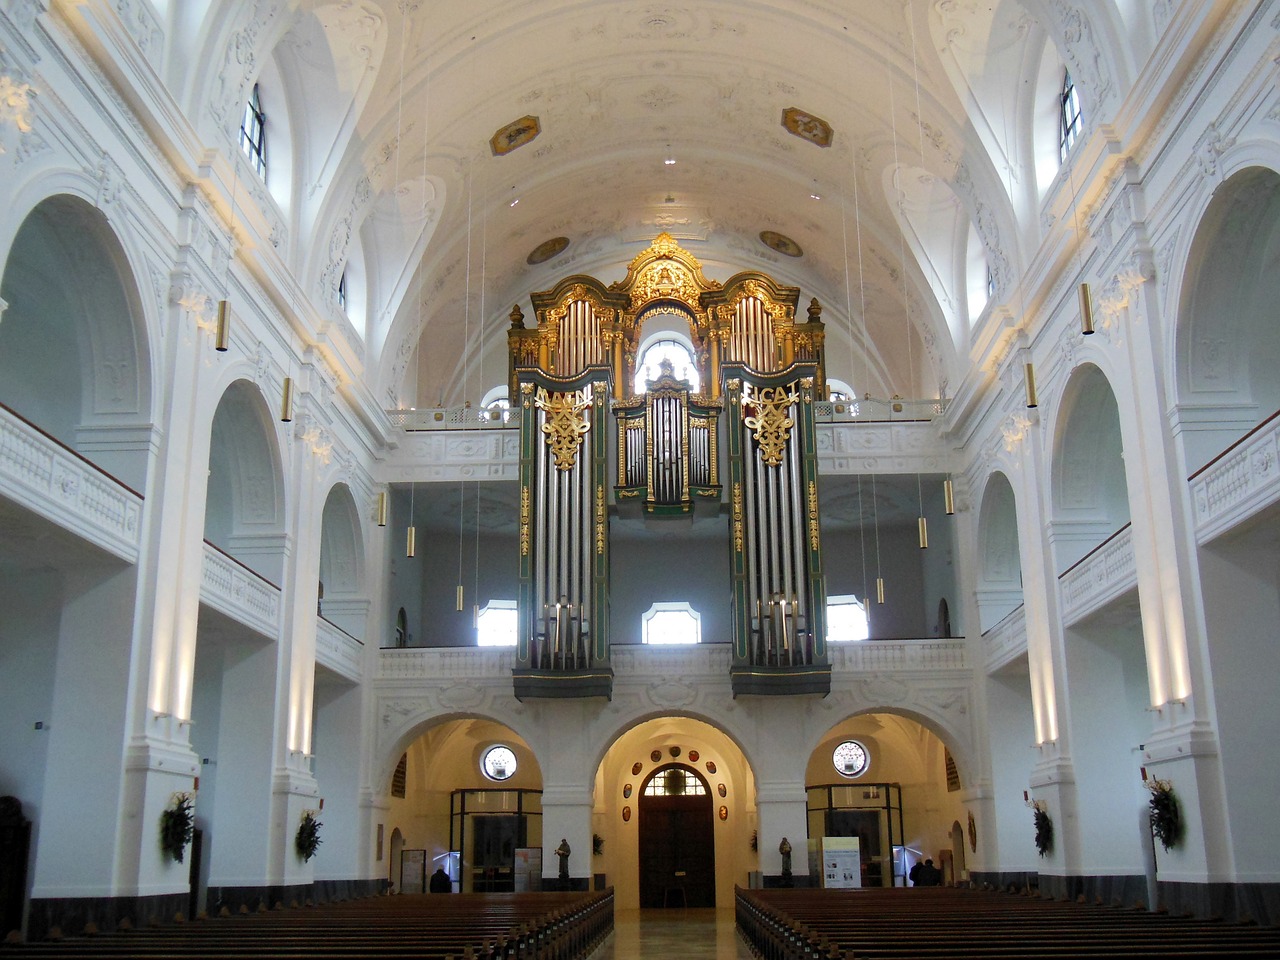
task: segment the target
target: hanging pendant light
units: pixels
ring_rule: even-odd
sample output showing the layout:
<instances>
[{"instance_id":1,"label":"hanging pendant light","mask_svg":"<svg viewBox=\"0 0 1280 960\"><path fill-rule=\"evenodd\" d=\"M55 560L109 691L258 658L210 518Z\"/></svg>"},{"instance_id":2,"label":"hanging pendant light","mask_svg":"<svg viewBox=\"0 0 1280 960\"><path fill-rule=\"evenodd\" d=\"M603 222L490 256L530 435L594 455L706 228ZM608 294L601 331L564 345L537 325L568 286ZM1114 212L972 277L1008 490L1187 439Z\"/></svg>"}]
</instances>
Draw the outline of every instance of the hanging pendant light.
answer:
<instances>
[{"instance_id":1,"label":"hanging pendant light","mask_svg":"<svg viewBox=\"0 0 1280 960\"><path fill-rule=\"evenodd\" d=\"M215 351L220 352L228 351L230 310L228 301L226 299L218 301L215 332Z\"/></svg>"},{"instance_id":2,"label":"hanging pendant light","mask_svg":"<svg viewBox=\"0 0 1280 960\"><path fill-rule=\"evenodd\" d=\"M283 383L281 404L280 411L280 421L286 423L292 422L293 416L293 381L291 377L286 376Z\"/></svg>"},{"instance_id":3,"label":"hanging pendant light","mask_svg":"<svg viewBox=\"0 0 1280 960\"><path fill-rule=\"evenodd\" d=\"M409 521L406 538L406 558L414 558L416 550L416 527L414 521L414 496L415 486L411 481L411 495L410 502Z\"/></svg>"},{"instance_id":4,"label":"hanging pendant light","mask_svg":"<svg viewBox=\"0 0 1280 960\"><path fill-rule=\"evenodd\" d=\"M1031 409L1038 407L1038 401L1035 378L1034 367L1031 362L1027 362L1024 366L1026 401L1026 408Z\"/></svg>"},{"instance_id":5,"label":"hanging pendant light","mask_svg":"<svg viewBox=\"0 0 1280 960\"><path fill-rule=\"evenodd\" d=\"M1091 335L1095 332L1092 305L1089 284L1085 282L1081 282L1078 289L1081 314L1081 329L1083 335Z\"/></svg>"},{"instance_id":6,"label":"hanging pendant light","mask_svg":"<svg viewBox=\"0 0 1280 960\"><path fill-rule=\"evenodd\" d=\"M883 578L878 577L876 581L876 588L877 604L885 604L885 588Z\"/></svg>"},{"instance_id":7,"label":"hanging pendant light","mask_svg":"<svg viewBox=\"0 0 1280 960\"><path fill-rule=\"evenodd\" d=\"M927 519L923 515L918 518L918 525L919 547L922 549L928 549L928 542Z\"/></svg>"},{"instance_id":8,"label":"hanging pendant light","mask_svg":"<svg viewBox=\"0 0 1280 960\"><path fill-rule=\"evenodd\" d=\"M378 527L384 527L387 525L388 513L388 499L385 491L380 491L377 496L376 515L376 522Z\"/></svg>"},{"instance_id":9,"label":"hanging pendant light","mask_svg":"<svg viewBox=\"0 0 1280 960\"><path fill-rule=\"evenodd\" d=\"M953 481L949 478L944 481L944 507L946 515L954 515L955 511Z\"/></svg>"}]
</instances>

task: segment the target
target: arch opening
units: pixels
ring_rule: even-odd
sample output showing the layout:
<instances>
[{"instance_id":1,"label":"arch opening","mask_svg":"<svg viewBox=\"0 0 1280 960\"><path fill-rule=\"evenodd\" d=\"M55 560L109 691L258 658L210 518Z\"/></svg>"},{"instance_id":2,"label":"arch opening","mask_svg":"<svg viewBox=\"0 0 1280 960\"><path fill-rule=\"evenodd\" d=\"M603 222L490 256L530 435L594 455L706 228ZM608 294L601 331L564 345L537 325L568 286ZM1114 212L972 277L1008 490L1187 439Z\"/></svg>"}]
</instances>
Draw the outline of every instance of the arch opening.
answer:
<instances>
[{"instance_id":1,"label":"arch opening","mask_svg":"<svg viewBox=\"0 0 1280 960\"><path fill-rule=\"evenodd\" d=\"M749 841L758 825L754 772L740 748L725 732L706 722L686 716L666 716L643 721L620 734L606 750L596 770L592 822L593 833L600 838L600 852L592 859L593 871L613 886L621 908L725 905L732 902L734 884L747 886L750 872L758 868L758 856ZM645 788L657 783L665 789L666 771L681 771L688 790L646 796Z\"/></svg>"},{"instance_id":2,"label":"arch opening","mask_svg":"<svg viewBox=\"0 0 1280 960\"><path fill-rule=\"evenodd\" d=\"M62 194L42 201L29 213L18 230L0 282L0 299L7 303L0 326L0 402L135 491L145 490L151 421L149 351L137 288L123 248L102 213L78 198Z\"/></svg>"}]
</instances>

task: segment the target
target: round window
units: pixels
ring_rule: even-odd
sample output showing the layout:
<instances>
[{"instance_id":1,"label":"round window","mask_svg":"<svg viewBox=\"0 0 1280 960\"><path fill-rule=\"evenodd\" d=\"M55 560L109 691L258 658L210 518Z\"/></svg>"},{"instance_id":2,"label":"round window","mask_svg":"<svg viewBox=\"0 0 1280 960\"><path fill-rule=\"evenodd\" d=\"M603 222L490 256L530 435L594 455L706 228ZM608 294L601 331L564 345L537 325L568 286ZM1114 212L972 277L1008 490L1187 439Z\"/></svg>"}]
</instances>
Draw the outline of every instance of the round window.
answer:
<instances>
[{"instance_id":1,"label":"round window","mask_svg":"<svg viewBox=\"0 0 1280 960\"><path fill-rule=\"evenodd\" d=\"M498 781L509 779L516 772L517 764L515 754L509 747L502 745L497 745L490 748L484 753L481 764L483 772L488 778Z\"/></svg>"},{"instance_id":2,"label":"round window","mask_svg":"<svg viewBox=\"0 0 1280 960\"><path fill-rule=\"evenodd\" d=\"M862 744L856 741L850 740L839 744L833 752L833 764L837 772L844 777L855 778L866 772L869 761L867 750Z\"/></svg>"}]
</instances>

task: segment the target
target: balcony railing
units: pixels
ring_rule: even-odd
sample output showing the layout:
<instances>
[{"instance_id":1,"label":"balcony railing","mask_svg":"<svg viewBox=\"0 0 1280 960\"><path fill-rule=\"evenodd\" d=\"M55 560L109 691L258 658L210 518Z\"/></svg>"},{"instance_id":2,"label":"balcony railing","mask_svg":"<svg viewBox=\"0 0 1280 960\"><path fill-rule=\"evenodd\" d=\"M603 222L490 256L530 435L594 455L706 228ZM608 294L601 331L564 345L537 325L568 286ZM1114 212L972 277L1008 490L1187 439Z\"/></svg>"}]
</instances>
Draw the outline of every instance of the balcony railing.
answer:
<instances>
[{"instance_id":1,"label":"balcony railing","mask_svg":"<svg viewBox=\"0 0 1280 960\"><path fill-rule=\"evenodd\" d=\"M359 682L363 677L364 672L363 657L363 643L326 619L318 615L316 623L316 663L325 666L344 677L354 682Z\"/></svg>"},{"instance_id":2,"label":"balcony railing","mask_svg":"<svg viewBox=\"0 0 1280 960\"><path fill-rule=\"evenodd\" d=\"M1280 498L1280 412L1265 420L1190 478L1192 501L1194 505L1197 542L1207 542Z\"/></svg>"},{"instance_id":3,"label":"balcony railing","mask_svg":"<svg viewBox=\"0 0 1280 960\"><path fill-rule=\"evenodd\" d=\"M1027 641L1025 607L1020 604L983 635L984 646L986 655L985 669L987 673L991 673L1026 655Z\"/></svg>"},{"instance_id":4,"label":"balcony railing","mask_svg":"<svg viewBox=\"0 0 1280 960\"><path fill-rule=\"evenodd\" d=\"M815 417L819 423L872 422L913 422L933 420L945 411L946 401L941 399L909 400L896 397L885 399L866 397L861 399L825 401L815 404ZM518 410L489 408L484 409L466 405L450 407L398 409L385 411L392 424L407 431L517 429L519 424Z\"/></svg>"},{"instance_id":5,"label":"balcony railing","mask_svg":"<svg viewBox=\"0 0 1280 960\"><path fill-rule=\"evenodd\" d=\"M280 632L280 589L240 562L206 541L204 545L204 559L201 590L202 602L272 640L276 639Z\"/></svg>"},{"instance_id":6,"label":"balcony railing","mask_svg":"<svg viewBox=\"0 0 1280 960\"><path fill-rule=\"evenodd\" d=\"M1064 624L1071 624L1096 611L1136 586L1136 567L1132 539L1132 526L1126 525L1074 564L1060 576Z\"/></svg>"},{"instance_id":7,"label":"balcony railing","mask_svg":"<svg viewBox=\"0 0 1280 960\"><path fill-rule=\"evenodd\" d=\"M834 675L893 672L953 672L970 670L966 640L958 639L907 639L854 641L827 645ZM514 660L514 648L474 647L422 647L414 648L382 648L375 678L382 681L428 680L450 682L460 679L510 678ZM610 656L616 683L642 678L648 683L654 676L689 678L722 678L728 690L731 645L727 643L703 643L686 645L612 644Z\"/></svg>"},{"instance_id":8,"label":"balcony railing","mask_svg":"<svg viewBox=\"0 0 1280 960\"><path fill-rule=\"evenodd\" d=\"M8 408L0 405L0 493L76 535L131 563L137 563L141 538L142 496Z\"/></svg>"}]
</instances>

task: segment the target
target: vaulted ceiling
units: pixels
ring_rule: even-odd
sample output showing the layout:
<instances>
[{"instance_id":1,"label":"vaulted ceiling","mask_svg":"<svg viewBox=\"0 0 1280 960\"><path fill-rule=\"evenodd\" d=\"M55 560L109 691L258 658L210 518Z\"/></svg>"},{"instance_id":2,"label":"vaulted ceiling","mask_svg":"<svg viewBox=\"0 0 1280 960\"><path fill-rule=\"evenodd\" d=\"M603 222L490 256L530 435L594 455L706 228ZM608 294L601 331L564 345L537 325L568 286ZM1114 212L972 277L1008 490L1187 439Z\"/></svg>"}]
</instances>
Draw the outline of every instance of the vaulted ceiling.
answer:
<instances>
[{"instance_id":1,"label":"vaulted ceiling","mask_svg":"<svg viewBox=\"0 0 1280 960\"><path fill-rule=\"evenodd\" d=\"M1034 222L1033 91L1044 55L1060 66L1050 19L1080 12L1044 0L866 0L657 2L357 0L303 2L261 33L275 37L261 73L267 97L273 78L287 105L292 175L282 206L312 252L298 251L299 271L335 288L342 264L358 264L360 329L372 385L389 407L474 402L506 377L505 334L509 309L567 274L586 273L610 283L661 230L670 232L720 281L743 269L763 270L824 304L830 374L877 395L934 396L966 375L971 327L987 297L965 295L975 251L1005 293L1017 262L1016 238ZM1091 43L1110 29L1104 15L1085 31Z\"/></svg>"}]
</instances>

